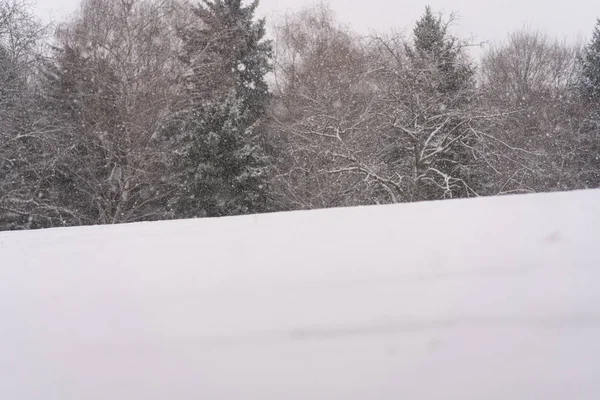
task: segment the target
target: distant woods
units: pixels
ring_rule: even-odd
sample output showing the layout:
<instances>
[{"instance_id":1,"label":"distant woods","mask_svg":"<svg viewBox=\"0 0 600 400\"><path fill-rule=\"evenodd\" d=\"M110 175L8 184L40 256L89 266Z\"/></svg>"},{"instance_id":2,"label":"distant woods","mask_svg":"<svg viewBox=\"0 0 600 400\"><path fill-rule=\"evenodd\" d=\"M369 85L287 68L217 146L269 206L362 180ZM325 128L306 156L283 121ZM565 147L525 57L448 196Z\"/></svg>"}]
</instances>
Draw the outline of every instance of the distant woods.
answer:
<instances>
[{"instance_id":1,"label":"distant woods","mask_svg":"<svg viewBox=\"0 0 600 400\"><path fill-rule=\"evenodd\" d=\"M589 42L582 48L529 29L507 34L506 40L488 47L480 60L470 58L469 42L453 34L453 19L427 7L408 35L389 33L363 36L340 24L325 3L268 22L256 17L257 2L234 0L83 0L75 17L51 30L35 19L25 0L0 0L0 230L24 229L247 214L265 212L592 188L600 187L600 20L591 30Z\"/></svg>"}]
</instances>

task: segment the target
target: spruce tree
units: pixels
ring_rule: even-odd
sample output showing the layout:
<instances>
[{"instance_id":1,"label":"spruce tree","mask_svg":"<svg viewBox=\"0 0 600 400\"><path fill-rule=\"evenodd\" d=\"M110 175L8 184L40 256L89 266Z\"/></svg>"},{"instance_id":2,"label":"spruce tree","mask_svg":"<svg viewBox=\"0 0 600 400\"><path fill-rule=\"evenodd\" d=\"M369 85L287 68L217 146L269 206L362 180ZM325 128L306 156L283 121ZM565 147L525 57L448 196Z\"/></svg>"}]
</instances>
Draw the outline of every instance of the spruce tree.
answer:
<instances>
[{"instance_id":1,"label":"spruce tree","mask_svg":"<svg viewBox=\"0 0 600 400\"><path fill-rule=\"evenodd\" d=\"M409 57L413 64L427 73L422 75L428 80L428 84L433 86L440 94L451 94L459 91L472 82L474 71L470 64L466 61L461 43L448 31L451 20L445 21L441 16L435 16L431 7L427 6L425 12L416 25L413 31L413 47L407 49Z\"/></svg>"},{"instance_id":2,"label":"spruce tree","mask_svg":"<svg viewBox=\"0 0 600 400\"><path fill-rule=\"evenodd\" d=\"M256 0L247 6L243 6L241 0L205 0L193 9L198 23L180 33L184 43L184 54L182 58L189 71L185 79L187 90L187 101L179 128L183 149L182 156L183 179L174 202L177 217L219 216L235 215L267 211L267 165L265 153L260 142L261 123L269 96L265 75L270 71L271 43L265 39L265 20L255 20Z\"/></svg>"},{"instance_id":3,"label":"spruce tree","mask_svg":"<svg viewBox=\"0 0 600 400\"><path fill-rule=\"evenodd\" d=\"M585 49L581 61L581 71L580 88L583 95L587 101L598 103L600 104L600 19L598 19L591 41Z\"/></svg>"},{"instance_id":4,"label":"spruce tree","mask_svg":"<svg viewBox=\"0 0 600 400\"><path fill-rule=\"evenodd\" d=\"M431 7L427 6L423 15L417 22L413 31L413 42L406 45L407 60L411 71L412 90L415 94L413 102L418 107L412 107L411 122L421 127L420 142L431 144L428 138L432 137L446 138L439 142L440 147L451 144L442 157L433 161L419 161L417 187L414 200L431 200L440 198L440 187L450 187L441 194L445 197L461 197L473 195L473 190L480 190L477 184L480 180L475 175L476 168L471 148L476 145L477 140L467 128L470 111L473 106L474 85L474 70L461 42L448 31L451 21L435 15ZM434 177L426 175L435 171Z\"/></svg>"},{"instance_id":5,"label":"spruce tree","mask_svg":"<svg viewBox=\"0 0 600 400\"><path fill-rule=\"evenodd\" d=\"M580 61L580 74L578 82L578 87L587 115L582 124L579 137L580 143L576 157L579 167L582 186L589 188L595 188L600 187L600 19L598 19L590 42L585 48Z\"/></svg>"}]
</instances>

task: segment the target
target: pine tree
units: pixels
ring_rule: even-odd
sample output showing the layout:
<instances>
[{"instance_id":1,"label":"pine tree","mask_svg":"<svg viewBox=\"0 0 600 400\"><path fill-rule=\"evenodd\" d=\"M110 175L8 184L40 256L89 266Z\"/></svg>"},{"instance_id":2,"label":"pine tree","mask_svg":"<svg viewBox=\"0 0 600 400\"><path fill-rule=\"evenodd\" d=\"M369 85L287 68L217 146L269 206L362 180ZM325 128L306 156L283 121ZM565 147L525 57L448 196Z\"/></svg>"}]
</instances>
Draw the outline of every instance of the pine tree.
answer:
<instances>
[{"instance_id":1,"label":"pine tree","mask_svg":"<svg viewBox=\"0 0 600 400\"><path fill-rule=\"evenodd\" d=\"M184 121L179 128L183 145L183 178L174 206L177 216L184 217L236 215L267 211L267 166L265 153L261 145L259 132L269 94L265 76L270 71L271 43L265 39L265 20L256 21L254 15L258 0L245 7L240 0L204 0L194 10L197 21L196 25L180 33L184 43L184 54L182 59L189 68L189 73L186 77L187 95L187 104L184 110Z\"/></svg>"},{"instance_id":2,"label":"pine tree","mask_svg":"<svg viewBox=\"0 0 600 400\"><path fill-rule=\"evenodd\" d=\"M435 16L431 7L427 6L424 14L417 23L413 31L414 42L412 47L407 49L409 57L415 66L427 72L424 76L428 84L432 85L439 92L445 94L456 93L472 82L474 71L470 64L466 62L460 42L447 31L452 20L446 21L440 16Z\"/></svg>"},{"instance_id":3,"label":"pine tree","mask_svg":"<svg viewBox=\"0 0 600 400\"><path fill-rule=\"evenodd\" d=\"M580 89L587 101L594 102L600 102L600 19L598 19L591 41L585 49L581 61L581 70Z\"/></svg>"},{"instance_id":4,"label":"pine tree","mask_svg":"<svg viewBox=\"0 0 600 400\"><path fill-rule=\"evenodd\" d=\"M584 120L580 129L581 134L578 138L580 142L576 156L576 161L579 163L580 177L583 187L594 188L600 187L600 19L598 19L595 28L591 41L586 47L580 59L580 73L578 85L579 91L587 110L588 114Z\"/></svg>"},{"instance_id":5,"label":"pine tree","mask_svg":"<svg viewBox=\"0 0 600 400\"><path fill-rule=\"evenodd\" d=\"M449 27L452 19L446 20L441 16L436 16L429 5L413 30L413 41L405 46L410 72L410 78L413 94L410 121L413 126L419 126L418 144L417 179L414 200L430 200L445 197L461 197L473 195L479 189L476 184L479 180L474 175L474 161L472 148L476 145L477 139L469 128L470 110L473 104L474 84L474 71L460 41L449 33ZM433 159L421 158L421 148L434 145L440 148L448 147L443 156Z\"/></svg>"}]
</instances>

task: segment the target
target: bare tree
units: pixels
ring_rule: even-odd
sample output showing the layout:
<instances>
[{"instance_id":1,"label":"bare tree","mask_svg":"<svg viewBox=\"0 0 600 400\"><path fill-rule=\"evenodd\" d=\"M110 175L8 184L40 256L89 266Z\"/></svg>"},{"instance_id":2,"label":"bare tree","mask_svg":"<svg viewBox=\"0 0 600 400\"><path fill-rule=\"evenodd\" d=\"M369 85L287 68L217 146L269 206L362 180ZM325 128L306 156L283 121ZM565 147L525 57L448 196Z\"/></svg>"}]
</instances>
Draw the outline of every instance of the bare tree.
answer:
<instances>
[{"instance_id":1,"label":"bare tree","mask_svg":"<svg viewBox=\"0 0 600 400\"><path fill-rule=\"evenodd\" d=\"M487 108L482 105L474 77L474 68L465 50L467 44L451 35L449 29L452 20L437 16L429 9L416 27L413 40L397 35L361 39L336 23L327 7L317 7L286 18L277 30L276 78L275 83L277 97L273 109L274 144L279 150L278 174L275 185L281 198L292 207L307 208L476 196L500 193L502 173L496 167L499 157L521 150L491 133L494 127L503 121L504 111Z\"/></svg>"},{"instance_id":2,"label":"bare tree","mask_svg":"<svg viewBox=\"0 0 600 400\"><path fill-rule=\"evenodd\" d=\"M501 174L497 167L499 158L518 150L508 142L492 134L492 128L501 121L505 110L494 110L482 104L474 77L475 68L466 51L468 43L453 36L450 31L454 17L444 18L443 14L436 15L428 8L415 27L412 38L407 39L399 35L373 37L371 47L372 70L376 72L379 100L378 104L379 137L384 138L388 162L401 178L402 197L404 201L412 201L496 194Z\"/></svg>"},{"instance_id":3,"label":"bare tree","mask_svg":"<svg viewBox=\"0 0 600 400\"><path fill-rule=\"evenodd\" d=\"M48 29L34 17L27 2L20 0L1 0L0 5L0 124L2 128L0 132L0 229L18 229L46 225L52 221L60 219L65 210L53 204L46 196L45 181L54 158L52 150L55 145L43 127L43 112L37 107L36 96L36 70L40 56L40 45Z\"/></svg>"},{"instance_id":4,"label":"bare tree","mask_svg":"<svg viewBox=\"0 0 600 400\"><path fill-rule=\"evenodd\" d=\"M483 87L488 91L493 92L498 98L521 105L538 100L544 101L565 95L565 90L573 81L576 63L576 57L580 47L555 40L551 40L544 32L523 29L508 36L508 40L504 43L492 46L483 57L481 73Z\"/></svg>"},{"instance_id":5,"label":"bare tree","mask_svg":"<svg viewBox=\"0 0 600 400\"><path fill-rule=\"evenodd\" d=\"M373 81L367 51L360 40L348 30L337 24L330 9L322 4L293 15L288 15L276 28L275 81L275 98L273 106L270 142L276 150L276 174L273 184L278 200L287 208L318 208L398 201L398 189L395 180L385 171L387 167L377 147L376 126L376 88Z\"/></svg>"},{"instance_id":6,"label":"bare tree","mask_svg":"<svg viewBox=\"0 0 600 400\"><path fill-rule=\"evenodd\" d=\"M576 70L576 62L579 46L553 40L540 32L523 30L510 35L505 43L494 46L484 55L482 63L482 101L492 108L505 110L509 116L493 134L522 148L530 149L530 153L520 158L518 153L502 164L507 173L531 191L563 190L581 187L578 169L574 162L577 153L581 151L582 141L579 133L580 117L577 101L572 92L572 85Z\"/></svg>"},{"instance_id":7,"label":"bare tree","mask_svg":"<svg viewBox=\"0 0 600 400\"><path fill-rule=\"evenodd\" d=\"M55 171L57 185L64 194L60 201L83 214L79 222L104 224L164 218L170 217L168 201L173 190L170 170L174 150L164 127L173 110L177 98L182 67L177 58L180 43L176 33L178 3L168 0L145 1L141 0L85 0L76 19L59 28L57 35L58 44L54 60L47 70L48 106L54 110L52 125L61 144L62 158Z\"/></svg>"}]
</instances>

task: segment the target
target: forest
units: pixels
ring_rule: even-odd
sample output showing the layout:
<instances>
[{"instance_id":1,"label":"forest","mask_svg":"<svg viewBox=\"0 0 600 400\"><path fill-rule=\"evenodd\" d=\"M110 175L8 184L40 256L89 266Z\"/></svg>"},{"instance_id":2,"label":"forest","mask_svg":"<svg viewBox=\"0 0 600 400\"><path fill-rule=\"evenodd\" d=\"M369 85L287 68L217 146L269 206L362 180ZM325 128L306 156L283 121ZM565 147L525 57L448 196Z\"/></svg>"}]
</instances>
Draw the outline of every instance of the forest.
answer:
<instances>
[{"instance_id":1,"label":"forest","mask_svg":"<svg viewBox=\"0 0 600 400\"><path fill-rule=\"evenodd\" d=\"M454 34L457 18L426 6L419 20L401 34L394 31L363 35L338 22L328 3L319 3L269 21L257 17L258 0L82 0L78 12L60 24L46 25L36 18L26 0L0 0L0 231L238 215L271 212L600 188L600 18L584 43L576 44L531 28L506 33L506 40L486 46L477 58L471 50L478 44Z\"/></svg>"}]
</instances>

